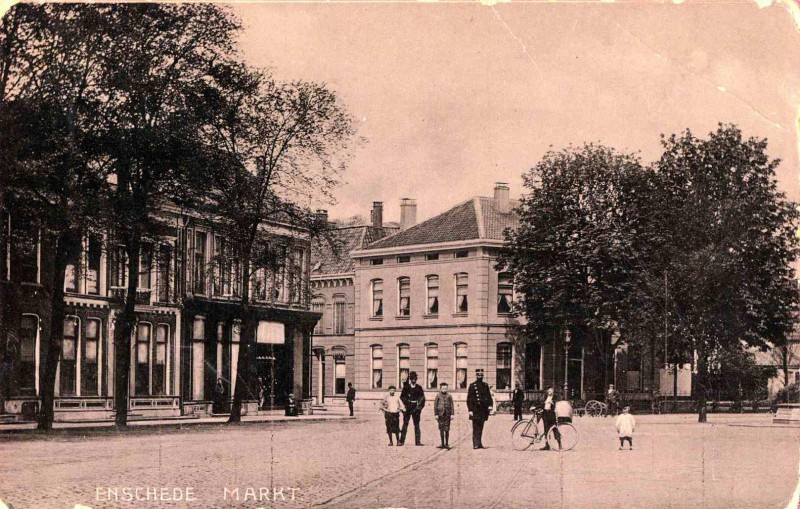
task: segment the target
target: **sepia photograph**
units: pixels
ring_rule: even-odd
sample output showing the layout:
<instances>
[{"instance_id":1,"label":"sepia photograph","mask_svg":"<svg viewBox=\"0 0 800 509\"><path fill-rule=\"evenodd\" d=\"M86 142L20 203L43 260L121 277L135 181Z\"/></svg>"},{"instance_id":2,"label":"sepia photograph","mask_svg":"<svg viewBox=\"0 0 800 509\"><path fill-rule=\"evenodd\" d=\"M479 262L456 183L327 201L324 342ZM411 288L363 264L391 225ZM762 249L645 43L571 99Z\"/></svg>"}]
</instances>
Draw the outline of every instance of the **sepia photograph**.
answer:
<instances>
[{"instance_id":1,"label":"sepia photograph","mask_svg":"<svg viewBox=\"0 0 800 509\"><path fill-rule=\"evenodd\" d=\"M415 509L799 509L800 497L800 8L799 0L366 1L4 3L0 25L0 509L264 509L268 508Z\"/></svg>"}]
</instances>

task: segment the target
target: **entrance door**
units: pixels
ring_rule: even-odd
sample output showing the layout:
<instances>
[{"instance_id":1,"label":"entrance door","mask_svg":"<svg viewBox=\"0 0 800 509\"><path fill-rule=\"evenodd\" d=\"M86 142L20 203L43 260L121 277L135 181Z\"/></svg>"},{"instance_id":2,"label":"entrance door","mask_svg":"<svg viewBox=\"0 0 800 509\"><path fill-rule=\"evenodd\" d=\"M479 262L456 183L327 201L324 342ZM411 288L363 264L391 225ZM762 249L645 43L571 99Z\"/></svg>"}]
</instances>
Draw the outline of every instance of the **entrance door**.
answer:
<instances>
[{"instance_id":1,"label":"entrance door","mask_svg":"<svg viewBox=\"0 0 800 509\"><path fill-rule=\"evenodd\" d=\"M286 404L288 396L293 390L293 379L294 371L292 351L292 345L255 344L255 370L257 378L264 391L264 397L263 406L267 408L279 408ZM295 399L300 399L301 395L295 394Z\"/></svg>"}]
</instances>

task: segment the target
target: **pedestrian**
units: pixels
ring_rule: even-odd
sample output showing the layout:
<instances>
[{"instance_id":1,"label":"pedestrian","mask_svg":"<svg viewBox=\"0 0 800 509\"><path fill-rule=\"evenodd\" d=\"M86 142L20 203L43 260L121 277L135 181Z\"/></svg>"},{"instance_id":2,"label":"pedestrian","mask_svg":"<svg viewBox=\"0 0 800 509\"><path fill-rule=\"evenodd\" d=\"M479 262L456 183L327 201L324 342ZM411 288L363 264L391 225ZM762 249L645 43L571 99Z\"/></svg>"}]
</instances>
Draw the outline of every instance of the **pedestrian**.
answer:
<instances>
[{"instance_id":1,"label":"pedestrian","mask_svg":"<svg viewBox=\"0 0 800 509\"><path fill-rule=\"evenodd\" d=\"M495 387L494 386L490 386L490 396L493 402L490 411L490 415L496 415L497 409L497 403Z\"/></svg>"},{"instance_id":2,"label":"pedestrian","mask_svg":"<svg viewBox=\"0 0 800 509\"><path fill-rule=\"evenodd\" d=\"M222 378L218 378L213 391L212 413L219 414L223 413L223 406L225 394L225 387Z\"/></svg>"},{"instance_id":3,"label":"pedestrian","mask_svg":"<svg viewBox=\"0 0 800 509\"><path fill-rule=\"evenodd\" d=\"M521 390L519 382L515 384L515 389L512 396L512 401L514 413L514 420L522 420L522 406L524 402L525 396L524 391Z\"/></svg>"},{"instance_id":4,"label":"pedestrian","mask_svg":"<svg viewBox=\"0 0 800 509\"><path fill-rule=\"evenodd\" d=\"M619 402L619 392L615 388L614 384L610 384L607 393L606 398L606 402L608 410L608 414L613 416L618 414L618 410Z\"/></svg>"},{"instance_id":5,"label":"pedestrian","mask_svg":"<svg viewBox=\"0 0 800 509\"><path fill-rule=\"evenodd\" d=\"M403 410L404 406L398 395L396 395L396 387L391 385L388 389L388 393L381 402L380 409L384 414L386 429L387 434L389 438L389 446L393 446L393 434L397 441L397 446L401 446L399 419L400 414Z\"/></svg>"},{"instance_id":6,"label":"pedestrian","mask_svg":"<svg viewBox=\"0 0 800 509\"><path fill-rule=\"evenodd\" d=\"M266 394L267 396L266 390L265 383L263 378L259 378L259 410L265 410L267 405L266 404Z\"/></svg>"},{"instance_id":7,"label":"pedestrian","mask_svg":"<svg viewBox=\"0 0 800 509\"><path fill-rule=\"evenodd\" d=\"M635 420L632 414L630 414L630 406L624 406L621 414L616 418L616 428L619 436L620 444L620 450L623 450L624 442L628 441L630 450L632 450L632 440L635 429Z\"/></svg>"},{"instance_id":8,"label":"pedestrian","mask_svg":"<svg viewBox=\"0 0 800 509\"><path fill-rule=\"evenodd\" d=\"M489 386L483 380L484 370L479 367L476 371L476 380L469 385L467 399L467 405L469 413L469 417L472 421L473 435L473 449L483 449L482 436L484 425L488 418L493 407L493 401L491 397Z\"/></svg>"},{"instance_id":9,"label":"pedestrian","mask_svg":"<svg viewBox=\"0 0 800 509\"><path fill-rule=\"evenodd\" d=\"M550 429L556 422L554 395L554 390L552 387L548 387L546 391L546 398L543 407L542 417L544 424L544 432L546 436ZM543 450L549 450L550 448L549 444L546 444L543 448Z\"/></svg>"},{"instance_id":10,"label":"pedestrian","mask_svg":"<svg viewBox=\"0 0 800 509\"><path fill-rule=\"evenodd\" d=\"M424 390L417 383L417 373L413 371L409 373L408 382L404 386L401 393L401 400L404 404L405 410L403 413L403 426L401 431L400 446L404 445L410 420L413 420L415 436L415 446L422 446L421 440L420 417L425 404L425 397Z\"/></svg>"},{"instance_id":11,"label":"pedestrian","mask_svg":"<svg viewBox=\"0 0 800 509\"><path fill-rule=\"evenodd\" d=\"M349 408L350 416L353 417L354 415L354 403L356 395L356 391L353 387L352 383L348 383L349 388L346 396L346 400L348 404Z\"/></svg>"},{"instance_id":12,"label":"pedestrian","mask_svg":"<svg viewBox=\"0 0 800 509\"><path fill-rule=\"evenodd\" d=\"M298 411L297 404L295 399L294 394L290 393L287 398L287 402L285 408L285 416L291 416L293 417L298 416Z\"/></svg>"},{"instance_id":13,"label":"pedestrian","mask_svg":"<svg viewBox=\"0 0 800 509\"><path fill-rule=\"evenodd\" d=\"M434 413L438 422L440 434L441 444L438 448L449 449L449 442L450 422L454 414L454 404L452 396L448 392L448 383L440 383L440 393L436 396L434 404Z\"/></svg>"}]
</instances>

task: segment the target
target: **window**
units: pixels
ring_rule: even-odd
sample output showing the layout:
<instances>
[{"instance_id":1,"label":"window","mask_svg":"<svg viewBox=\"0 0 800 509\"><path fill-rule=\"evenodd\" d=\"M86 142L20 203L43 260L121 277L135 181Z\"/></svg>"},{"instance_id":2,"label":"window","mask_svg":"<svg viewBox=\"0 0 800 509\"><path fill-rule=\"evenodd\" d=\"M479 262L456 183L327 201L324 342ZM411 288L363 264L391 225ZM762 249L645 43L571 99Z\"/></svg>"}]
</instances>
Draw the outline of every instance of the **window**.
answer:
<instances>
[{"instance_id":1,"label":"window","mask_svg":"<svg viewBox=\"0 0 800 509\"><path fill-rule=\"evenodd\" d=\"M428 261L434 261L439 259L439 254L437 253L430 253L425 255L425 259Z\"/></svg>"},{"instance_id":2,"label":"window","mask_svg":"<svg viewBox=\"0 0 800 509\"><path fill-rule=\"evenodd\" d=\"M230 295L230 257L229 248L223 237L214 236L214 269L213 294L216 296Z\"/></svg>"},{"instance_id":3,"label":"window","mask_svg":"<svg viewBox=\"0 0 800 509\"><path fill-rule=\"evenodd\" d=\"M147 323L139 323L137 327L136 341L135 378L134 386L135 388L135 395L140 396L149 395L150 381L149 377L150 373L150 353L151 325Z\"/></svg>"},{"instance_id":4,"label":"window","mask_svg":"<svg viewBox=\"0 0 800 509\"><path fill-rule=\"evenodd\" d=\"M334 296L333 309L333 329L334 334L341 335L346 333L346 313L345 315L346 308L346 304L344 296L337 295L339 296Z\"/></svg>"},{"instance_id":5,"label":"window","mask_svg":"<svg viewBox=\"0 0 800 509\"><path fill-rule=\"evenodd\" d=\"M372 305L372 317L383 317L383 281L379 279L371 281Z\"/></svg>"},{"instance_id":6,"label":"window","mask_svg":"<svg viewBox=\"0 0 800 509\"><path fill-rule=\"evenodd\" d=\"M11 272L12 279L16 281L34 283L39 283L39 231L31 224L25 224L24 221L22 226L18 228L12 225L12 241L10 246L12 255Z\"/></svg>"},{"instance_id":7,"label":"window","mask_svg":"<svg viewBox=\"0 0 800 509\"><path fill-rule=\"evenodd\" d=\"M513 290L513 279L510 273L498 273L498 289L497 312L506 314L512 312Z\"/></svg>"},{"instance_id":8,"label":"window","mask_svg":"<svg viewBox=\"0 0 800 509\"><path fill-rule=\"evenodd\" d=\"M542 351L541 346L538 342L526 343L525 362L525 388L529 390L541 390L541 362L542 358L541 351Z\"/></svg>"},{"instance_id":9,"label":"window","mask_svg":"<svg viewBox=\"0 0 800 509\"><path fill-rule=\"evenodd\" d=\"M319 319L315 325L314 330L314 334L324 334L323 322L324 316L325 300L314 300L312 303L312 310L314 313L318 313L322 315Z\"/></svg>"},{"instance_id":10,"label":"window","mask_svg":"<svg viewBox=\"0 0 800 509\"><path fill-rule=\"evenodd\" d=\"M86 292L89 294L99 294L99 278L101 262L102 245L100 236L94 235L90 235L88 239L87 267L86 278Z\"/></svg>"},{"instance_id":11,"label":"window","mask_svg":"<svg viewBox=\"0 0 800 509\"><path fill-rule=\"evenodd\" d=\"M410 288L410 278L406 277L398 278L399 304L398 312L399 316L410 316L411 299Z\"/></svg>"},{"instance_id":12,"label":"window","mask_svg":"<svg viewBox=\"0 0 800 509\"><path fill-rule=\"evenodd\" d=\"M153 385L152 395L165 395L167 392L167 356L169 340L169 326L165 324L158 324L156 331L156 340L154 348Z\"/></svg>"},{"instance_id":13,"label":"window","mask_svg":"<svg viewBox=\"0 0 800 509\"><path fill-rule=\"evenodd\" d=\"M291 282L290 287L292 296L291 301L296 304L301 303L303 295L302 296L303 270L303 263L304 251L301 249L294 249L291 261Z\"/></svg>"},{"instance_id":14,"label":"window","mask_svg":"<svg viewBox=\"0 0 800 509\"><path fill-rule=\"evenodd\" d=\"M468 274L464 273L459 273L455 275L456 285L456 294L455 298L456 306L455 313L468 313Z\"/></svg>"},{"instance_id":15,"label":"window","mask_svg":"<svg viewBox=\"0 0 800 509\"><path fill-rule=\"evenodd\" d=\"M152 268L153 246L149 244L145 244L141 246L140 254L138 288L148 290L151 288L151 274Z\"/></svg>"},{"instance_id":16,"label":"window","mask_svg":"<svg viewBox=\"0 0 800 509\"><path fill-rule=\"evenodd\" d=\"M398 345L398 366L399 384L401 388L407 381L410 370L410 347L406 344Z\"/></svg>"},{"instance_id":17,"label":"window","mask_svg":"<svg viewBox=\"0 0 800 509\"><path fill-rule=\"evenodd\" d=\"M73 396L76 394L77 362L78 322L77 317L66 317L63 323L62 351L60 367L60 394L63 396Z\"/></svg>"},{"instance_id":18,"label":"window","mask_svg":"<svg viewBox=\"0 0 800 509\"><path fill-rule=\"evenodd\" d=\"M370 259L370 265L382 265L383 263L383 259L381 258L373 258L375 259Z\"/></svg>"},{"instance_id":19,"label":"window","mask_svg":"<svg viewBox=\"0 0 800 509\"><path fill-rule=\"evenodd\" d=\"M254 297L257 301L267 301L267 287L268 289L267 270L263 267L262 267L255 270L254 277L253 293Z\"/></svg>"},{"instance_id":20,"label":"window","mask_svg":"<svg viewBox=\"0 0 800 509\"><path fill-rule=\"evenodd\" d=\"M374 389L378 389L382 388L383 364L383 353L382 346L376 345L372 347L371 364L372 381L370 386Z\"/></svg>"},{"instance_id":21,"label":"window","mask_svg":"<svg viewBox=\"0 0 800 509\"><path fill-rule=\"evenodd\" d=\"M80 247L75 246L75 248L70 250L67 257L67 263L65 272L64 289L65 292L72 292L74 293L79 291L80 265L81 251Z\"/></svg>"},{"instance_id":22,"label":"window","mask_svg":"<svg viewBox=\"0 0 800 509\"><path fill-rule=\"evenodd\" d=\"M335 386L335 394L340 395L345 394L346 376L346 351L340 347L333 347L334 366Z\"/></svg>"},{"instance_id":23,"label":"window","mask_svg":"<svg viewBox=\"0 0 800 509\"><path fill-rule=\"evenodd\" d=\"M426 387L430 389L436 389L438 386L438 345L434 344L430 344L426 346Z\"/></svg>"},{"instance_id":24,"label":"window","mask_svg":"<svg viewBox=\"0 0 800 509\"><path fill-rule=\"evenodd\" d=\"M20 363L19 370L19 384L20 392L24 395L36 395L36 345L39 325L38 322L38 317L31 315L24 315L21 320L19 336L20 343L19 348Z\"/></svg>"},{"instance_id":25,"label":"window","mask_svg":"<svg viewBox=\"0 0 800 509\"><path fill-rule=\"evenodd\" d=\"M127 281L127 254L124 246L117 246L112 254L111 281L111 287L125 288Z\"/></svg>"},{"instance_id":26,"label":"window","mask_svg":"<svg viewBox=\"0 0 800 509\"><path fill-rule=\"evenodd\" d=\"M206 233L196 232L195 237L195 241L193 261L193 268L194 272L193 276L193 293L204 295L206 291L205 286L206 256L206 241L207 237Z\"/></svg>"},{"instance_id":27,"label":"window","mask_svg":"<svg viewBox=\"0 0 800 509\"><path fill-rule=\"evenodd\" d=\"M161 302L171 302L171 293L172 277L171 273L172 255L172 246L166 244L161 246L158 261L158 300Z\"/></svg>"},{"instance_id":28,"label":"window","mask_svg":"<svg viewBox=\"0 0 800 509\"><path fill-rule=\"evenodd\" d=\"M427 276L427 315L437 315L439 310L439 277L435 275Z\"/></svg>"},{"instance_id":29,"label":"window","mask_svg":"<svg viewBox=\"0 0 800 509\"><path fill-rule=\"evenodd\" d=\"M456 388L463 389L467 388L468 348L466 343L455 343L455 364L456 384Z\"/></svg>"},{"instance_id":30,"label":"window","mask_svg":"<svg viewBox=\"0 0 800 509\"><path fill-rule=\"evenodd\" d=\"M397 263L409 263L410 261L410 256L406 255L407 256L398 256L397 259Z\"/></svg>"},{"instance_id":31,"label":"window","mask_svg":"<svg viewBox=\"0 0 800 509\"><path fill-rule=\"evenodd\" d=\"M502 390L510 388L511 384L512 351L512 345L509 343L497 343L497 350L496 373L496 390Z\"/></svg>"},{"instance_id":32,"label":"window","mask_svg":"<svg viewBox=\"0 0 800 509\"><path fill-rule=\"evenodd\" d=\"M101 320L95 319L89 319L86 323L86 328L83 349L83 354L81 366L81 396L98 396L99 359L100 329Z\"/></svg>"},{"instance_id":33,"label":"window","mask_svg":"<svg viewBox=\"0 0 800 509\"><path fill-rule=\"evenodd\" d=\"M466 250L461 250L463 251L458 251L454 253L454 258L464 258L468 257L468 253L470 253Z\"/></svg>"}]
</instances>

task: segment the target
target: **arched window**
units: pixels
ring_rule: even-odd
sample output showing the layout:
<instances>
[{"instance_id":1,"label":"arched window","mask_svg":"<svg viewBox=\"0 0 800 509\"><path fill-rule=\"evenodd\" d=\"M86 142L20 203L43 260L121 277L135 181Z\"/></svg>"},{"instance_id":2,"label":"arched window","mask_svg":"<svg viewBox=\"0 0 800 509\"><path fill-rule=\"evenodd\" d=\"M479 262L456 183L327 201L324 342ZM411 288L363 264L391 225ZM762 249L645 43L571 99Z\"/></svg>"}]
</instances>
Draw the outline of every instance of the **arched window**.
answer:
<instances>
[{"instance_id":1,"label":"arched window","mask_svg":"<svg viewBox=\"0 0 800 509\"><path fill-rule=\"evenodd\" d=\"M77 369L79 333L79 320L77 316L65 317L63 324L62 351L60 366L59 368L60 374L60 383L59 388L61 396L72 396L76 395L77 383Z\"/></svg>"},{"instance_id":2,"label":"arched window","mask_svg":"<svg viewBox=\"0 0 800 509\"><path fill-rule=\"evenodd\" d=\"M372 301L371 316L376 317L383 317L383 281L380 279L371 280L371 299Z\"/></svg>"},{"instance_id":3,"label":"arched window","mask_svg":"<svg viewBox=\"0 0 800 509\"><path fill-rule=\"evenodd\" d=\"M99 367L100 343L102 339L101 328L101 321L98 319L88 319L86 323L86 328L83 346L83 355L81 365L81 396L97 396L99 383Z\"/></svg>"},{"instance_id":4,"label":"arched window","mask_svg":"<svg viewBox=\"0 0 800 509\"><path fill-rule=\"evenodd\" d=\"M374 389L378 389L382 388L383 368L383 350L381 345L373 345L371 348L371 368L372 378L371 387Z\"/></svg>"},{"instance_id":5,"label":"arched window","mask_svg":"<svg viewBox=\"0 0 800 509\"><path fill-rule=\"evenodd\" d=\"M346 301L344 295L334 295L333 300L333 324L334 334L341 335L346 334Z\"/></svg>"},{"instance_id":6,"label":"arched window","mask_svg":"<svg viewBox=\"0 0 800 509\"><path fill-rule=\"evenodd\" d=\"M402 387L408 379L410 368L410 346L407 344L399 344L397 348L398 350L398 373L399 387Z\"/></svg>"},{"instance_id":7,"label":"arched window","mask_svg":"<svg viewBox=\"0 0 800 509\"><path fill-rule=\"evenodd\" d=\"M426 314L430 316L438 315L439 307L439 275L429 275L426 279L427 284L426 287L426 299L427 305L426 310Z\"/></svg>"},{"instance_id":8,"label":"arched window","mask_svg":"<svg viewBox=\"0 0 800 509\"><path fill-rule=\"evenodd\" d=\"M456 376L455 378L456 388L463 389L467 388L468 351L468 347L466 343L457 343L454 345L455 349L455 372Z\"/></svg>"},{"instance_id":9,"label":"arched window","mask_svg":"<svg viewBox=\"0 0 800 509\"><path fill-rule=\"evenodd\" d=\"M496 353L496 390L503 390L511 387L512 360L513 350L511 343L498 343Z\"/></svg>"},{"instance_id":10,"label":"arched window","mask_svg":"<svg viewBox=\"0 0 800 509\"><path fill-rule=\"evenodd\" d=\"M398 279L398 295L399 297L398 316L410 316L411 301L410 282L410 278L406 277L402 277Z\"/></svg>"},{"instance_id":11,"label":"arched window","mask_svg":"<svg viewBox=\"0 0 800 509\"><path fill-rule=\"evenodd\" d=\"M426 345L426 388L435 389L438 387L438 345L434 343Z\"/></svg>"},{"instance_id":12,"label":"arched window","mask_svg":"<svg viewBox=\"0 0 800 509\"><path fill-rule=\"evenodd\" d=\"M468 313L469 302L468 299L468 273L457 273L455 276L455 313Z\"/></svg>"}]
</instances>

